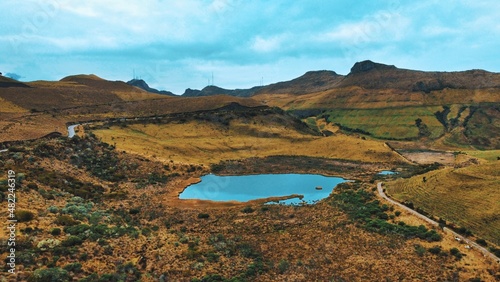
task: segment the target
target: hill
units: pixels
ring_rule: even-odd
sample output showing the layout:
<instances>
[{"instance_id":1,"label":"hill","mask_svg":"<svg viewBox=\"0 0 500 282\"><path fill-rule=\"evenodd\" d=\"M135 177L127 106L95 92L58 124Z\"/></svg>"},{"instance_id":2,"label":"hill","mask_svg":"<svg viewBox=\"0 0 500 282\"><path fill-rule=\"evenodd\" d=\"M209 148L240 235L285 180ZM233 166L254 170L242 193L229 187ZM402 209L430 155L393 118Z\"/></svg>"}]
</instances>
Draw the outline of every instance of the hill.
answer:
<instances>
[{"instance_id":1,"label":"hill","mask_svg":"<svg viewBox=\"0 0 500 282\"><path fill-rule=\"evenodd\" d=\"M23 83L13 79L3 76L0 75L0 88L15 87L29 87L29 86Z\"/></svg>"},{"instance_id":2,"label":"hill","mask_svg":"<svg viewBox=\"0 0 500 282\"><path fill-rule=\"evenodd\" d=\"M447 168L406 179L400 179L386 184L387 191L396 199L402 202L412 202L414 206L419 208L433 215L467 229L480 238L483 238L495 244L500 245L500 211L498 187L500 187L500 177L498 169L499 160L461 168Z\"/></svg>"},{"instance_id":3,"label":"hill","mask_svg":"<svg viewBox=\"0 0 500 282\"><path fill-rule=\"evenodd\" d=\"M341 127L346 132L356 132L384 139L415 140L423 139L440 140L450 146L472 146L485 149L500 149L500 112L499 108L500 98L500 74L479 70L456 72L428 72L403 69L370 61L363 61L353 65L349 74L345 76L332 76L324 90L313 92L306 87L295 86L295 80L279 83L277 89L265 87L251 97L268 105L281 107L305 118L309 117L322 118ZM300 78L300 85L314 84L322 73L314 73Z\"/></svg>"},{"instance_id":4,"label":"hill","mask_svg":"<svg viewBox=\"0 0 500 282\"><path fill-rule=\"evenodd\" d=\"M347 75L340 75L331 70L310 71L297 78L264 86L245 89L226 89L211 85L199 90L187 89L183 95L189 97L216 95L223 94L242 97L248 97L261 94L285 94L302 95L331 90L340 90L344 92L352 88L360 88L364 90L396 90L399 94L411 92L428 94L435 91L442 91L448 89L472 90L489 89L500 89L500 74L477 69L473 70L452 72L429 72L397 68L393 65L387 65L367 60L355 63Z\"/></svg>"},{"instance_id":5,"label":"hill","mask_svg":"<svg viewBox=\"0 0 500 282\"><path fill-rule=\"evenodd\" d=\"M137 87L148 92L165 95L172 96L176 96L175 94L169 91L161 90L161 91L154 88L151 88L144 80L140 79L133 79L129 81L128 80L127 84Z\"/></svg>"},{"instance_id":6,"label":"hill","mask_svg":"<svg viewBox=\"0 0 500 282\"><path fill-rule=\"evenodd\" d=\"M340 75L333 71L321 70L323 71L310 71L299 77L291 80L290 81L280 82L268 85L258 90L256 94L262 93L285 94L295 94L299 95L304 94L318 92L335 88L342 81L344 77L343 75Z\"/></svg>"},{"instance_id":7,"label":"hill","mask_svg":"<svg viewBox=\"0 0 500 282\"><path fill-rule=\"evenodd\" d=\"M429 93L433 91L448 89L475 89L500 88L500 74L488 72L483 70L474 70L455 72L428 72L403 69L398 68L392 65L385 65L367 60L367 61L358 62L352 67L350 73L336 86L340 88L352 86L358 86L367 89L396 89L404 91L420 92Z\"/></svg>"},{"instance_id":8,"label":"hill","mask_svg":"<svg viewBox=\"0 0 500 282\"><path fill-rule=\"evenodd\" d=\"M226 89L213 85L209 85L201 90L191 89L190 88L186 89L182 96L187 97L199 97L204 96L223 95L227 95L239 97L249 97L255 94L258 90L263 87L258 86L247 89Z\"/></svg>"}]
</instances>

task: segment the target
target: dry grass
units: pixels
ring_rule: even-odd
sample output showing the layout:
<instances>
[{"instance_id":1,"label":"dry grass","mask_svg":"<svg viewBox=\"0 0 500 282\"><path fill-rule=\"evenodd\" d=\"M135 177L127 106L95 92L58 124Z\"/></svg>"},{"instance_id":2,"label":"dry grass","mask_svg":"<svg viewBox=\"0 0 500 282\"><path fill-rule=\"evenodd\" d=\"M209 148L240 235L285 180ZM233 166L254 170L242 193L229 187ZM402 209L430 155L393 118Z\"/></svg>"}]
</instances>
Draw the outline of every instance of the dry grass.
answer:
<instances>
[{"instance_id":1,"label":"dry grass","mask_svg":"<svg viewBox=\"0 0 500 282\"><path fill-rule=\"evenodd\" d=\"M471 230L475 234L497 244L500 244L500 195L497 191L500 187L500 174L497 161L458 169L448 168L413 177L409 179L400 179L387 183L387 191L393 197L401 201L411 201L417 206L436 216L440 217Z\"/></svg>"},{"instance_id":2,"label":"dry grass","mask_svg":"<svg viewBox=\"0 0 500 282\"><path fill-rule=\"evenodd\" d=\"M0 112L7 113L16 113L27 112L27 109L25 109L11 102L4 99L0 98Z\"/></svg>"},{"instance_id":3,"label":"dry grass","mask_svg":"<svg viewBox=\"0 0 500 282\"><path fill-rule=\"evenodd\" d=\"M319 92L302 95L284 94L261 94L253 96L253 98L266 104L273 106L277 106L287 109L300 109L321 108L336 109L340 108L349 109L366 109L396 107L453 105L458 101L463 104L470 104L496 102L500 101L500 91L493 89L470 90L464 89L446 89L439 91L434 91L428 94L421 92L413 92L391 89L381 89L375 90L365 89L355 86L340 88Z\"/></svg>"},{"instance_id":4,"label":"dry grass","mask_svg":"<svg viewBox=\"0 0 500 282\"><path fill-rule=\"evenodd\" d=\"M489 161L497 161L500 156L500 150L482 150L484 151L476 150L469 150L464 152L468 155Z\"/></svg>"},{"instance_id":5,"label":"dry grass","mask_svg":"<svg viewBox=\"0 0 500 282\"><path fill-rule=\"evenodd\" d=\"M360 139L352 136L338 135L330 137L323 137L307 135L277 124L247 124L236 121L231 122L231 126L227 128L205 122L193 121L185 124L175 123L160 125L151 124L143 125L131 125L125 128L113 127L109 130L98 130L94 133L110 144L116 144L118 149L141 154L191 163L209 164L228 159L239 159L251 157L262 157L272 155L301 155L319 157L338 158L371 162L394 162L400 160L382 142Z\"/></svg>"}]
</instances>

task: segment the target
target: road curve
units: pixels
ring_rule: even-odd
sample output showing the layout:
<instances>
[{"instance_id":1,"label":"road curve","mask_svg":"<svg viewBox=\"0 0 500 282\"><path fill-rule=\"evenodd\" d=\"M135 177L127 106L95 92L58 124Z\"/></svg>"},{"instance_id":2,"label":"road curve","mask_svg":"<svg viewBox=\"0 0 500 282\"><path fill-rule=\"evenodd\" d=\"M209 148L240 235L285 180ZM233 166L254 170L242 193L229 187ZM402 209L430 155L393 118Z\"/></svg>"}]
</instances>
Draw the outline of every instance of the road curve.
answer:
<instances>
[{"instance_id":1,"label":"road curve","mask_svg":"<svg viewBox=\"0 0 500 282\"><path fill-rule=\"evenodd\" d=\"M384 199L392 204L397 206L424 220L430 224L439 227L439 223L421 214L414 210L413 210L402 204L393 200L387 196L383 190L382 182L377 182L377 188L378 194ZM470 240L450 229L444 226L443 231L447 233L451 233L455 238L458 238L473 248L481 252L484 256L489 258L499 263L500 263L500 258L499 258L485 248L481 246L475 242Z\"/></svg>"}]
</instances>

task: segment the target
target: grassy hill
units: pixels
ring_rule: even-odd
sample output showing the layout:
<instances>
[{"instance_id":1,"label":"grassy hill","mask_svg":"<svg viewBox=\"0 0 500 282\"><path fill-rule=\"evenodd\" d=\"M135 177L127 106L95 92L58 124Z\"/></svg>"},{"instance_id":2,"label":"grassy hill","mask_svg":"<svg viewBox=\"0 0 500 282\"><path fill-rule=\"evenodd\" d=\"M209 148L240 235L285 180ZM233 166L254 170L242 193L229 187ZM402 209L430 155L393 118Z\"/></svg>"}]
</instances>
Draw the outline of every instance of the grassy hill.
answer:
<instances>
[{"instance_id":1,"label":"grassy hill","mask_svg":"<svg viewBox=\"0 0 500 282\"><path fill-rule=\"evenodd\" d=\"M21 87L26 88L30 86L16 80L12 79L8 77L2 76L0 74L0 88L15 87Z\"/></svg>"},{"instance_id":2,"label":"grassy hill","mask_svg":"<svg viewBox=\"0 0 500 282\"><path fill-rule=\"evenodd\" d=\"M499 161L495 160L485 163L456 169L451 167L440 170L434 171L407 179L400 179L386 183L386 190L391 196L402 202L411 202L418 207L433 215L470 230L477 236L499 245L500 241L500 195L498 191L500 184L500 172L498 168Z\"/></svg>"},{"instance_id":3,"label":"grassy hill","mask_svg":"<svg viewBox=\"0 0 500 282\"><path fill-rule=\"evenodd\" d=\"M278 84L281 88L266 92L267 86L251 97L268 105L280 107L304 117L313 116L322 117L348 131L355 131L383 139L439 139L450 146L473 146L484 149L498 149L500 145L499 133L500 129L499 111L500 97L500 74L477 70L458 72L428 72L408 70L369 61L364 61L355 64L347 76L339 76L325 89L312 92L303 87L296 86L293 81L285 82ZM320 78L319 74L310 74L309 85ZM300 81L304 85L308 85L305 81Z\"/></svg>"},{"instance_id":4,"label":"grassy hill","mask_svg":"<svg viewBox=\"0 0 500 282\"><path fill-rule=\"evenodd\" d=\"M93 132L103 140L111 144L116 144L118 149L141 154L149 157L168 158L184 162L192 162L204 164L217 163L223 160L242 159L253 157L263 157L274 155L308 156L345 159L369 162L377 162L396 163L402 161L381 142L372 141L341 135L326 138L313 131L296 119L276 109L264 107L265 108L248 108L240 112L226 111L222 109L208 112L201 112L178 116L173 120L167 117L164 121L153 123L138 123L112 126L108 129L97 130Z\"/></svg>"},{"instance_id":5,"label":"grassy hill","mask_svg":"<svg viewBox=\"0 0 500 282\"><path fill-rule=\"evenodd\" d=\"M158 281L161 277L176 281L193 280L218 281L226 279L256 281L290 280L305 281L409 280L462 280L477 279L490 282L499 277L499 266L490 263L473 250L468 250L451 238L444 237L439 241L430 241L413 236L423 230L430 232L423 222L377 201L371 192L372 184L348 183L332 196L316 205L301 207L248 203L225 205L178 200L178 193L198 177L210 171L208 166L171 160L160 160L126 152L90 134L82 138L41 140L19 144L15 150L0 154L0 170L14 169L17 175L16 236L16 260L24 269L18 273L19 280L43 276L64 281L71 278L91 280ZM146 139L157 141L168 134L177 142L169 145L182 147L191 134L200 135L202 142L211 134L223 138L226 113L217 120L218 112L199 117L214 118L214 121L200 121L199 131L207 129L209 123L216 131L196 132L196 125L187 118L170 124L184 127L156 133L163 125L127 125L139 135L158 135ZM297 134L308 136L308 129L288 123L289 118L271 111L264 126L249 127L260 120L260 115L244 117L249 112L240 112L241 117L233 118L235 130L247 131L249 135L256 134L256 130L279 134L284 140ZM405 235L376 228L372 223L381 223L386 228L412 231ZM368 141L358 147L383 149L382 142ZM336 152L346 151L344 145L333 141L327 148L338 146ZM6 179L1 176L2 197L6 197ZM273 137L262 135L258 141L267 145L265 140ZM455 249L462 255L460 259L450 253ZM217 147L210 155L217 156L220 151ZM5 259L8 253L2 251L0 259ZM229 134L224 142L237 137ZM8 265L2 264L0 270L5 271ZM287 124L288 128L271 128ZM310 146L309 151L313 153L316 146ZM244 120L252 121L245 128ZM368 169L366 175L374 175ZM363 219L355 219L360 213ZM382 144L378 148L373 142Z\"/></svg>"}]
</instances>

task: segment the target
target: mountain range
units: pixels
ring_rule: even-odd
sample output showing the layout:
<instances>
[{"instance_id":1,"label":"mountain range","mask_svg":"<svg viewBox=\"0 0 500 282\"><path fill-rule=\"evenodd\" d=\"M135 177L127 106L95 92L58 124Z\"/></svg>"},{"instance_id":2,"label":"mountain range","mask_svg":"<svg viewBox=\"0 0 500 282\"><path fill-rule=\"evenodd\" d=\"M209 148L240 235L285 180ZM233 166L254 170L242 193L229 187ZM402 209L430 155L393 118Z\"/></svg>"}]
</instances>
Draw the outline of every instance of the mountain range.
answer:
<instances>
[{"instance_id":1,"label":"mountain range","mask_svg":"<svg viewBox=\"0 0 500 282\"><path fill-rule=\"evenodd\" d=\"M474 70L451 72L429 72L404 69L367 60L355 63L347 75L342 75L330 70L310 71L292 80L244 89L225 89L212 84L200 90L187 88L182 95L175 95L171 92L154 89L141 79L134 79L126 83L122 81L109 81L93 75L72 75L57 81L20 82L6 77L0 77L0 112L44 112L71 109L87 115L85 119L90 119L90 114L97 118L90 108L103 107L101 116L105 116L104 112L112 112L114 116L149 116L174 111L208 109L233 103L278 107L312 123L316 120L323 119L329 123L337 125L344 131L358 132L382 139L412 140L421 139L439 140L461 146L475 146L479 148L500 148L500 74L483 70Z\"/></svg>"},{"instance_id":2,"label":"mountain range","mask_svg":"<svg viewBox=\"0 0 500 282\"><path fill-rule=\"evenodd\" d=\"M264 86L258 86L247 89L226 89L211 85L199 90L188 89L181 95L188 97L205 96L222 94L243 97L248 97L260 94L291 94L300 95L334 89L356 86L368 89L396 89L402 91L429 93L433 91L448 89L473 89L500 88L500 74L481 70L473 70L454 72L428 72L396 68L394 65L386 65L367 60L354 64L349 74L341 75L333 71L324 70L318 71L310 71L299 77L288 81L280 82Z\"/></svg>"}]
</instances>

